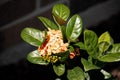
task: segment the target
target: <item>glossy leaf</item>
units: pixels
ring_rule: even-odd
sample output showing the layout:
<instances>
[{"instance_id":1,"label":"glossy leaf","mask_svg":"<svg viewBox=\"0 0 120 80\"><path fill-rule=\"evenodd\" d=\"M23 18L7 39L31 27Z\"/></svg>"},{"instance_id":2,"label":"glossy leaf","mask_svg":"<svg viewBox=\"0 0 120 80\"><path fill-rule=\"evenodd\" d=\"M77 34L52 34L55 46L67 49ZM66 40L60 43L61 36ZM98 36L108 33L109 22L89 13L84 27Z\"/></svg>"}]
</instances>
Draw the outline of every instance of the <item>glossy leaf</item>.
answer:
<instances>
[{"instance_id":1,"label":"glossy leaf","mask_svg":"<svg viewBox=\"0 0 120 80\"><path fill-rule=\"evenodd\" d=\"M68 40L71 41L75 41L80 35L82 31L82 21L79 15L75 14L77 15L72 16L70 20L68 21L66 29L66 35Z\"/></svg>"},{"instance_id":2,"label":"glossy leaf","mask_svg":"<svg viewBox=\"0 0 120 80\"><path fill-rule=\"evenodd\" d=\"M67 71L67 76L68 80L85 80L85 78L83 70L79 67L75 67L72 69Z\"/></svg>"},{"instance_id":3,"label":"glossy leaf","mask_svg":"<svg viewBox=\"0 0 120 80\"><path fill-rule=\"evenodd\" d=\"M85 46L83 42L79 42L75 44L73 44L83 50L85 50Z\"/></svg>"},{"instance_id":4,"label":"glossy leaf","mask_svg":"<svg viewBox=\"0 0 120 80\"><path fill-rule=\"evenodd\" d=\"M104 32L98 39L98 44L102 42L106 42L110 44L110 45L113 44L113 40L108 32Z\"/></svg>"},{"instance_id":5,"label":"glossy leaf","mask_svg":"<svg viewBox=\"0 0 120 80\"><path fill-rule=\"evenodd\" d=\"M116 44L113 44L111 49L108 51L107 50L107 54L112 53L112 54L116 53L120 53L120 43Z\"/></svg>"},{"instance_id":6,"label":"glossy leaf","mask_svg":"<svg viewBox=\"0 0 120 80\"><path fill-rule=\"evenodd\" d=\"M70 14L70 11L68 7L63 4L56 4L53 6L52 13L54 17L55 21L58 21L56 22L60 25L64 25L66 22Z\"/></svg>"},{"instance_id":7,"label":"glossy leaf","mask_svg":"<svg viewBox=\"0 0 120 80\"><path fill-rule=\"evenodd\" d=\"M62 33L63 41L66 42L67 42L66 33L66 27L64 26L60 26L60 29Z\"/></svg>"},{"instance_id":8,"label":"glossy leaf","mask_svg":"<svg viewBox=\"0 0 120 80\"><path fill-rule=\"evenodd\" d=\"M41 17L37 17L39 18L46 28L54 29L57 30L58 28L56 24L47 18L43 17L39 16Z\"/></svg>"},{"instance_id":9,"label":"glossy leaf","mask_svg":"<svg viewBox=\"0 0 120 80\"><path fill-rule=\"evenodd\" d=\"M113 62L120 61L120 53L116 53L114 54L108 54L103 56L99 58L100 61L109 62Z\"/></svg>"},{"instance_id":10,"label":"glossy leaf","mask_svg":"<svg viewBox=\"0 0 120 80\"><path fill-rule=\"evenodd\" d=\"M24 28L21 33L21 36L23 40L30 44L34 46L39 46L43 43L45 39L46 33L36 29L32 28Z\"/></svg>"},{"instance_id":11,"label":"glossy leaf","mask_svg":"<svg viewBox=\"0 0 120 80\"><path fill-rule=\"evenodd\" d=\"M100 61L109 62L113 62L120 61L120 44L114 44L111 50L110 50L105 53L106 54L100 57L99 58Z\"/></svg>"},{"instance_id":12,"label":"glossy leaf","mask_svg":"<svg viewBox=\"0 0 120 80\"><path fill-rule=\"evenodd\" d=\"M95 69L101 69L95 65L92 64L83 58L81 58L81 61L84 67L84 70L87 71Z\"/></svg>"},{"instance_id":13,"label":"glossy leaf","mask_svg":"<svg viewBox=\"0 0 120 80\"><path fill-rule=\"evenodd\" d=\"M94 32L90 30L85 30L84 33L84 39L85 49L87 50L88 54L95 58L99 55L98 54L99 50L97 46L98 42L98 38L95 32Z\"/></svg>"},{"instance_id":14,"label":"glossy leaf","mask_svg":"<svg viewBox=\"0 0 120 80\"><path fill-rule=\"evenodd\" d=\"M102 69L100 72L104 75L104 79L109 79L111 76L111 74Z\"/></svg>"},{"instance_id":15,"label":"glossy leaf","mask_svg":"<svg viewBox=\"0 0 120 80\"><path fill-rule=\"evenodd\" d=\"M102 52L105 52L110 46L111 45L113 44L113 40L108 32L104 32L98 39L99 50Z\"/></svg>"},{"instance_id":16,"label":"glossy leaf","mask_svg":"<svg viewBox=\"0 0 120 80\"><path fill-rule=\"evenodd\" d=\"M85 46L88 51L93 51L95 47L96 47L98 42L98 38L95 32L94 32L90 30L85 30L84 33L84 40Z\"/></svg>"},{"instance_id":17,"label":"glossy leaf","mask_svg":"<svg viewBox=\"0 0 120 80\"><path fill-rule=\"evenodd\" d=\"M59 64L57 65L53 65L54 73L55 71L56 75L60 76L64 74L65 70L65 64Z\"/></svg>"},{"instance_id":18,"label":"glossy leaf","mask_svg":"<svg viewBox=\"0 0 120 80\"><path fill-rule=\"evenodd\" d=\"M43 59L39 54L37 50L36 50L34 51L33 51L27 55L27 60L32 63L35 64L46 65L50 64L49 63L43 60Z\"/></svg>"},{"instance_id":19,"label":"glossy leaf","mask_svg":"<svg viewBox=\"0 0 120 80\"><path fill-rule=\"evenodd\" d=\"M99 48L99 49L101 52L101 54L98 55L102 56L103 55L102 52L103 53L109 49L110 45L110 44L106 42L102 42L98 44Z\"/></svg>"}]
</instances>

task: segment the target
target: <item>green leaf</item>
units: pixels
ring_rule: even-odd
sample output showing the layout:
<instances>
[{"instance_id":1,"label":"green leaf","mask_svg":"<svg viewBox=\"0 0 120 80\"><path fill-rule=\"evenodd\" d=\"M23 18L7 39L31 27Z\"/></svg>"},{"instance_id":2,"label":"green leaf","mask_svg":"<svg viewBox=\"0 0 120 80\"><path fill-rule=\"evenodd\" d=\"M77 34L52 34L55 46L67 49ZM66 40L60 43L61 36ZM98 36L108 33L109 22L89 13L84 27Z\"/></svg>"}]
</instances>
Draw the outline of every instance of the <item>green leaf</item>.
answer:
<instances>
[{"instance_id":1,"label":"green leaf","mask_svg":"<svg viewBox=\"0 0 120 80\"><path fill-rule=\"evenodd\" d=\"M83 70L79 67L75 67L72 69L67 71L67 76L68 80L85 80L85 78Z\"/></svg>"},{"instance_id":2,"label":"green leaf","mask_svg":"<svg viewBox=\"0 0 120 80\"><path fill-rule=\"evenodd\" d=\"M74 47L73 46L69 46L69 51L72 52L74 51Z\"/></svg>"},{"instance_id":3,"label":"green leaf","mask_svg":"<svg viewBox=\"0 0 120 80\"><path fill-rule=\"evenodd\" d=\"M120 53L120 43L116 44L113 44L111 49L108 51L107 50L107 54L110 53L114 54L115 53Z\"/></svg>"},{"instance_id":4,"label":"green leaf","mask_svg":"<svg viewBox=\"0 0 120 80\"><path fill-rule=\"evenodd\" d=\"M73 44L83 50L87 50L85 48L85 46L83 42L79 42L75 44Z\"/></svg>"},{"instance_id":5,"label":"green leaf","mask_svg":"<svg viewBox=\"0 0 120 80\"><path fill-rule=\"evenodd\" d=\"M94 32L90 30L85 30L84 33L84 39L85 49L87 50L88 54L95 58L99 57L98 56L99 50L97 46L98 42L98 38L95 32Z\"/></svg>"},{"instance_id":6,"label":"green leaf","mask_svg":"<svg viewBox=\"0 0 120 80\"><path fill-rule=\"evenodd\" d=\"M55 21L58 21L56 22L60 25L64 25L66 22L70 14L70 11L68 7L63 4L56 4L53 6L52 13L54 17Z\"/></svg>"},{"instance_id":7,"label":"green leaf","mask_svg":"<svg viewBox=\"0 0 120 80\"><path fill-rule=\"evenodd\" d=\"M47 29L48 28L58 30L58 28L56 24L47 18L43 17L39 16L41 17L38 17L44 25Z\"/></svg>"},{"instance_id":8,"label":"green leaf","mask_svg":"<svg viewBox=\"0 0 120 80\"><path fill-rule=\"evenodd\" d=\"M49 63L43 60L43 59L39 54L37 50L36 50L34 51L33 51L27 55L27 60L32 63L35 64L46 65L50 64Z\"/></svg>"},{"instance_id":9,"label":"green leaf","mask_svg":"<svg viewBox=\"0 0 120 80\"><path fill-rule=\"evenodd\" d=\"M64 26L60 26L60 29L62 33L63 41L66 42L67 41L66 34L66 27Z\"/></svg>"},{"instance_id":10,"label":"green leaf","mask_svg":"<svg viewBox=\"0 0 120 80\"><path fill-rule=\"evenodd\" d=\"M65 70L65 64L59 64L57 65L53 65L53 69L56 74L56 75L60 76L64 74Z\"/></svg>"},{"instance_id":11,"label":"green leaf","mask_svg":"<svg viewBox=\"0 0 120 80\"><path fill-rule=\"evenodd\" d=\"M113 44L113 40L108 32L105 32L102 34L101 35L98 39L98 44L102 42L106 42L110 44L110 45Z\"/></svg>"},{"instance_id":12,"label":"green leaf","mask_svg":"<svg viewBox=\"0 0 120 80\"><path fill-rule=\"evenodd\" d=\"M99 48L99 49L101 52L101 54L98 55L102 56L103 55L102 52L103 53L109 49L110 45L110 44L106 42L102 42L98 44Z\"/></svg>"},{"instance_id":13,"label":"green leaf","mask_svg":"<svg viewBox=\"0 0 120 80\"><path fill-rule=\"evenodd\" d=\"M92 56L88 56L88 62L92 64L93 64L93 60Z\"/></svg>"},{"instance_id":14,"label":"green leaf","mask_svg":"<svg viewBox=\"0 0 120 80\"><path fill-rule=\"evenodd\" d=\"M31 28L24 28L21 33L21 38L28 43L34 46L41 46L45 39L46 35L45 31L41 31L37 29Z\"/></svg>"},{"instance_id":15,"label":"green leaf","mask_svg":"<svg viewBox=\"0 0 120 80\"><path fill-rule=\"evenodd\" d=\"M59 57L59 61L62 62L63 62L69 58L69 53L70 55L69 51L65 51L67 52L62 52L55 55Z\"/></svg>"},{"instance_id":16,"label":"green leaf","mask_svg":"<svg viewBox=\"0 0 120 80\"><path fill-rule=\"evenodd\" d=\"M81 61L84 67L84 70L87 71L95 69L101 69L95 65L92 64L83 58L81 58Z\"/></svg>"},{"instance_id":17,"label":"green leaf","mask_svg":"<svg viewBox=\"0 0 120 80\"><path fill-rule=\"evenodd\" d=\"M108 32L104 32L98 39L99 50L102 52L105 52L110 46L111 45L113 44L113 40Z\"/></svg>"},{"instance_id":18,"label":"green leaf","mask_svg":"<svg viewBox=\"0 0 120 80\"><path fill-rule=\"evenodd\" d=\"M120 44L114 44L112 47L112 49L106 52L105 55L102 56L98 58L100 61L109 62L113 62L120 61Z\"/></svg>"},{"instance_id":19,"label":"green leaf","mask_svg":"<svg viewBox=\"0 0 120 80\"><path fill-rule=\"evenodd\" d=\"M109 79L111 76L111 74L102 69L101 70L100 72L104 75L104 79Z\"/></svg>"},{"instance_id":20,"label":"green leaf","mask_svg":"<svg viewBox=\"0 0 120 80\"><path fill-rule=\"evenodd\" d=\"M75 14L77 15L72 16L70 20L68 21L66 29L66 34L67 38L69 41L73 41L74 42L80 35L82 31L82 21L79 15Z\"/></svg>"},{"instance_id":21,"label":"green leaf","mask_svg":"<svg viewBox=\"0 0 120 80\"><path fill-rule=\"evenodd\" d=\"M98 38L95 32L94 32L90 30L85 30L84 33L84 40L85 46L88 51L93 51L95 47L96 47L98 42Z\"/></svg>"},{"instance_id":22,"label":"green leaf","mask_svg":"<svg viewBox=\"0 0 120 80\"><path fill-rule=\"evenodd\" d=\"M86 72L84 72L84 73L86 80L90 80L90 75Z\"/></svg>"}]
</instances>

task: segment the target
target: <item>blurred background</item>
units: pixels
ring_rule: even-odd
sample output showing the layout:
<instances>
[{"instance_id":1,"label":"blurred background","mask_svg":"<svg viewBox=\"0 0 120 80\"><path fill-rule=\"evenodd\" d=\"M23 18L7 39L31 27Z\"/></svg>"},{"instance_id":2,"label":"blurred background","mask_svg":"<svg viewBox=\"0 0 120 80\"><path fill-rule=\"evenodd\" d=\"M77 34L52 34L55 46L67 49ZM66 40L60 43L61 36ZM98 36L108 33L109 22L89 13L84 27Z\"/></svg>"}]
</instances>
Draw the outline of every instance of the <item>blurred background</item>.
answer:
<instances>
[{"instance_id":1,"label":"blurred background","mask_svg":"<svg viewBox=\"0 0 120 80\"><path fill-rule=\"evenodd\" d=\"M26 59L27 54L37 48L30 45L26 43L21 39L20 34L21 30L26 27L33 27L42 30L46 28L42 24L37 17L40 16L48 17L48 18L52 19L52 13L51 15L52 6L57 3L62 3L66 5L70 8L71 12L71 15L76 14L76 13L80 15L83 21L83 27L86 28L93 30L99 35L108 30L110 34L114 40L115 43L120 43L120 28L119 30L120 24L120 0L0 0L0 80L33 80L37 79L42 80L60 80L54 73L51 67L52 66L41 66L29 63ZM120 69L120 67L119 62L114 65L110 66L114 69L115 68ZM64 77L61 77L61 80L66 80L66 76L62 76Z\"/></svg>"}]
</instances>

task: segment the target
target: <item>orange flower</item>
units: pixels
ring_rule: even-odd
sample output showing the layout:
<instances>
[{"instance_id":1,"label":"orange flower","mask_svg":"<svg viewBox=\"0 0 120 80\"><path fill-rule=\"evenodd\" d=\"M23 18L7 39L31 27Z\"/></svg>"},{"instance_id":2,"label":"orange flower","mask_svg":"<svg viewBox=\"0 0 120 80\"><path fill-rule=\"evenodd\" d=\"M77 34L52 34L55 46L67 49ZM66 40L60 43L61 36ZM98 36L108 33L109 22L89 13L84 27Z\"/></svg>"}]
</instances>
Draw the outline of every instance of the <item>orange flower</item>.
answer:
<instances>
[{"instance_id":1,"label":"orange flower","mask_svg":"<svg viewBox=\"0 0 120 80\"><path fill-rule=\"evenodd\" d=\"M75 50L74 51L70 53L69 57L71 58L69 59L73 59L75 56L79 56L80 54L79 48L75 48Z\"/></svg>"},{"instance_id":2,"label":"orange flower","mask_svg":"<svg viewBox=\"0 0 120 80\"><path fill-rule=\"evenodd\" d=\"M75 57L75 53L73 52L71 52L69 56L70 56L70 59L73 59Z\"/></svg>"}]
</instances>

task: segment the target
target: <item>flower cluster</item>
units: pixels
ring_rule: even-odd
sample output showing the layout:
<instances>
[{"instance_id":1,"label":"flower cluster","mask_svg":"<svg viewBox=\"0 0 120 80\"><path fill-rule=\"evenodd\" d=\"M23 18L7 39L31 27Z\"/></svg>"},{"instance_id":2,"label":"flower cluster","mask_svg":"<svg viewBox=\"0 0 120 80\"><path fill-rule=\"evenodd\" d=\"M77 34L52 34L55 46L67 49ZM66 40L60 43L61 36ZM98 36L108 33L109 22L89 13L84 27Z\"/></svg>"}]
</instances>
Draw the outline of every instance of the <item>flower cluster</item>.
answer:
<instances>
[{"instance_id":1,"label":"flower cluster","mask_svg":"<svg viewBox=\"0 0 120 80\"><path fill-rule=\"evenodd\" d=\"M64 43L63 40L62 34L60 30L53 30L49 29L49 31L47 33L45 42L42 44L43 45L38 48L38 52L40 53L40 57L41 56L46 60L50 62L54 62L53 63L57 61L58 59L58 57L54 55L61 52L64 52L68 50L67 47L68 49L68 43Z\"/></svg>"}]
</instances>

